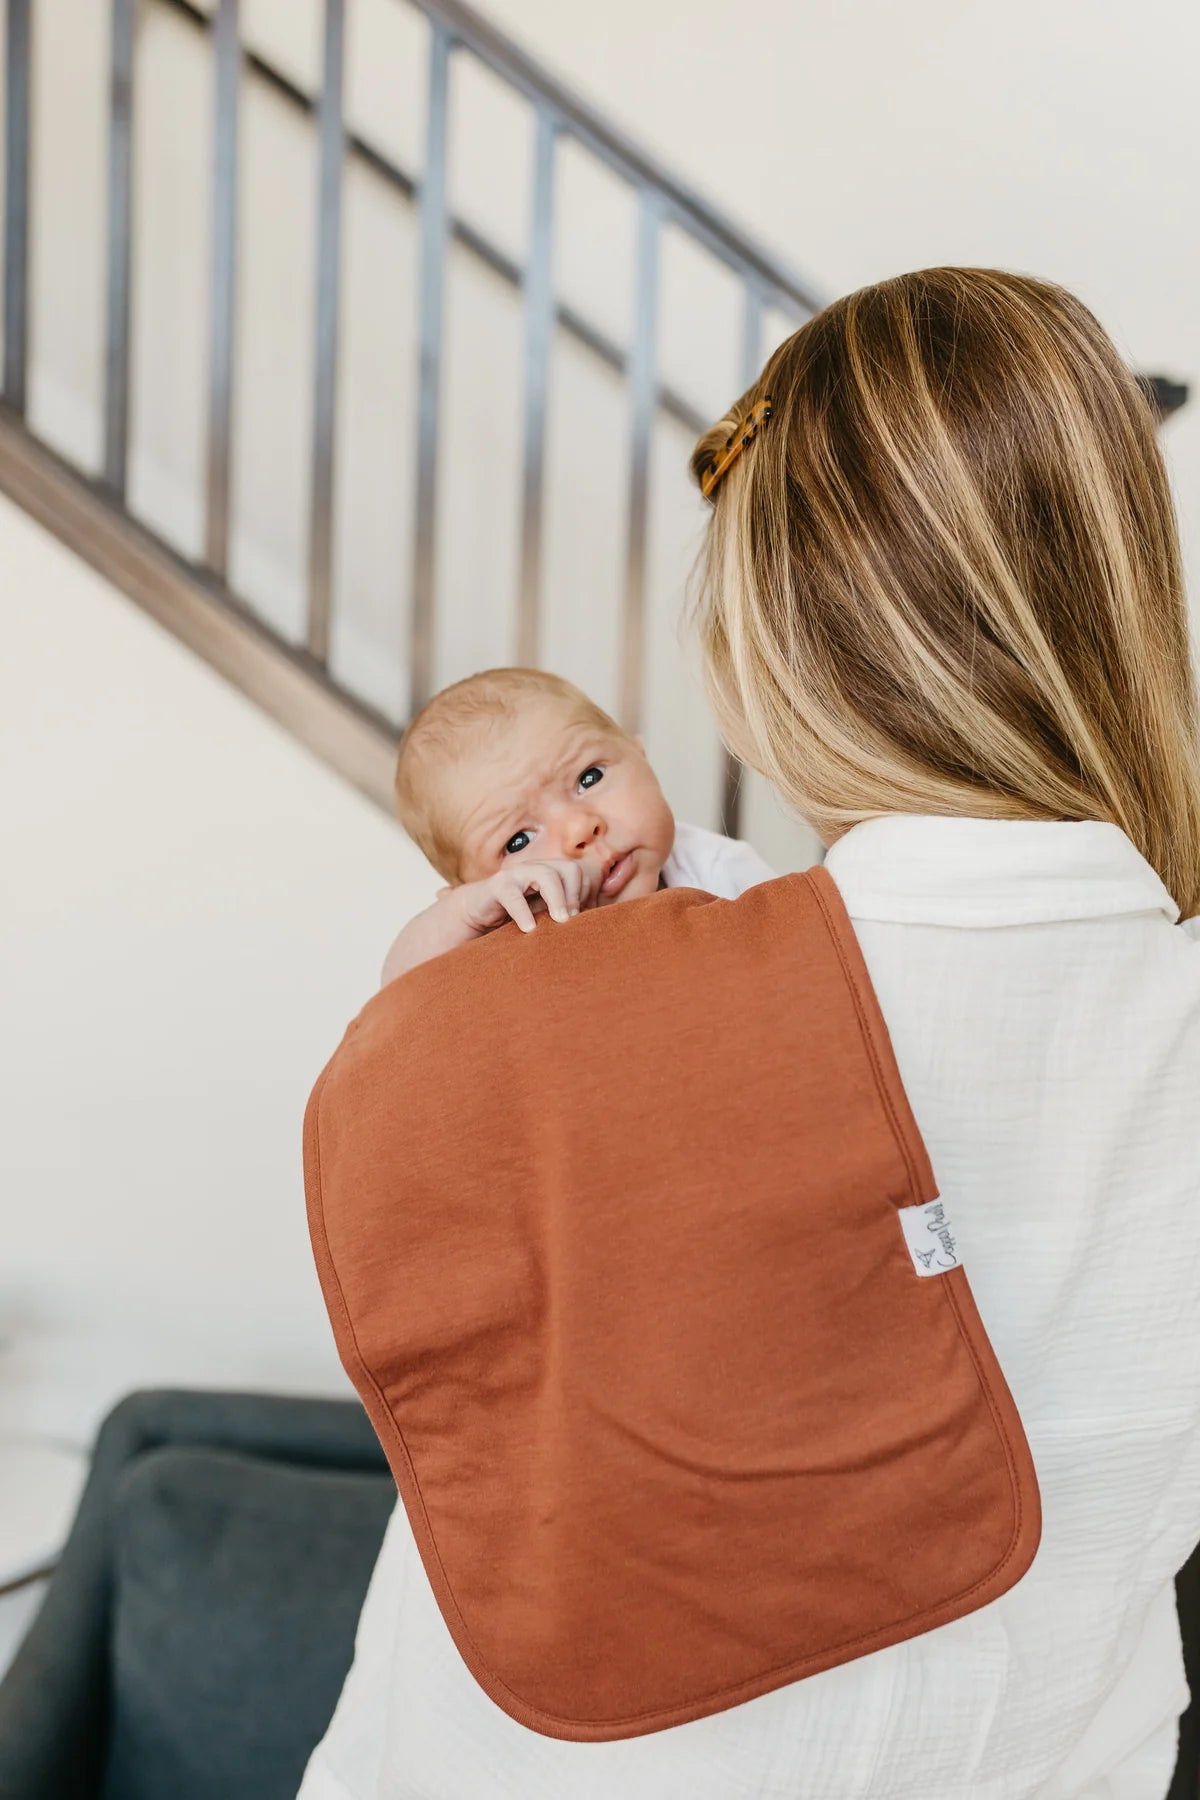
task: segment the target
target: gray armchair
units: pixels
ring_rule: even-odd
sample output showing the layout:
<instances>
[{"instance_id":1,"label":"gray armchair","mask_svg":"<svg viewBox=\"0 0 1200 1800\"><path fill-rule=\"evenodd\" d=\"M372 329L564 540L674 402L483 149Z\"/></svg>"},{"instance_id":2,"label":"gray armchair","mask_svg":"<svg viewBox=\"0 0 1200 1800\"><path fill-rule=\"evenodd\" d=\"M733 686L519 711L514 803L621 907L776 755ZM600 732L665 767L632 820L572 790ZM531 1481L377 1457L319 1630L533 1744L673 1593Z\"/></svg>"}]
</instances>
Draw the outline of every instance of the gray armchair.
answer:
<instances>
[{"instance_id":1,"label":"gray armchair","mask_svg":"<svg viewBox=\"0 0 1200 1800\"><path fill-rule=\"evenodd\" d=\"M397 1491L372 1428L358 1403L181 1390L131 1394L104 1420L75 1522L38 1613L0 1688L0 1795L5 1800L294 1800L309 1753L328 1723L352 1656L357 1617Z\"/></svg>"},{"instance_id":2,"label":"gray armchair","mask_svg":"<svg viewBox=\"0 0 1200 1800\"><path fill-rule=\"evenodd\" d=\"M186 1391L136 1392L114 1408L98 1434L92 1470L72 1530L42 1606L0 1689L0 1800L294 1800L309 1753L326 1728L351 1661L358 1613L397 1493L373 1430L358 1403ZM1200 1551L1177 1578L1189 1679L1200 1692ZM1183 1720L1178 1768L1167 1800L1199 1800L1200 1736L1194 1702Z\"/></svg>"}]
</instances>

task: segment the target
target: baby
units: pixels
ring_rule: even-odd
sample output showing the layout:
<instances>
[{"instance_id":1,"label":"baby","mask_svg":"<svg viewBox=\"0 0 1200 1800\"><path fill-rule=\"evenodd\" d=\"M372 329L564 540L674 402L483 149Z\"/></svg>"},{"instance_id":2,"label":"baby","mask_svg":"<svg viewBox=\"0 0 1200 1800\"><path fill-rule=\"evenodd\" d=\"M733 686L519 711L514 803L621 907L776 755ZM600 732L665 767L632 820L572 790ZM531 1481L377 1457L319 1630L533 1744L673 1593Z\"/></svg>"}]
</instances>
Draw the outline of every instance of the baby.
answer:
<instances>
[{"instance_id":1,"label":"baby","mask_svg":"<svg viewBox=\"0 0 1200 1800\"><path fill-rule=\"evenodd\" d=\"M775 873L748 845L675 820L646 757L641 737L630 737L579 689L560 677L533 669L493 669L459 682L434 697L409 725L401 741L396 772L397 811L404 828L450 885L402 930L387 955L381 977L385 984L418 965L510 921L531 932L539 910L562 922L585 908L642 898L663 887L690 886L730 899Z\"/></svg>"}]
</instances>

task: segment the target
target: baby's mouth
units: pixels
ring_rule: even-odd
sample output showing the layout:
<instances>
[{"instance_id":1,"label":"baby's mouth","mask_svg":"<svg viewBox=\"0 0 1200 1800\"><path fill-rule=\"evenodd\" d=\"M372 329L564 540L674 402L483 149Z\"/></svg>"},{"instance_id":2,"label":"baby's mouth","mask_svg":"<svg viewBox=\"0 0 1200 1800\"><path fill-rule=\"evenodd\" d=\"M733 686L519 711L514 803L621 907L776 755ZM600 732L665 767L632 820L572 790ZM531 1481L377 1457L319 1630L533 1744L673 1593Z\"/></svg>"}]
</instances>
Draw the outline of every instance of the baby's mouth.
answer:
<instances>
[{"instance_id":1,"label":"baby's mouth","mask_svg":"<svg viewBox=\"0 0 1200 1800\"><path fill-rule=\"evenodd\" d=\"M621 891L635 872L634 852L630 851L623 854L610 864L600 886L599 893L606 897L612 897Z\"/></svg>"}]
</instances>

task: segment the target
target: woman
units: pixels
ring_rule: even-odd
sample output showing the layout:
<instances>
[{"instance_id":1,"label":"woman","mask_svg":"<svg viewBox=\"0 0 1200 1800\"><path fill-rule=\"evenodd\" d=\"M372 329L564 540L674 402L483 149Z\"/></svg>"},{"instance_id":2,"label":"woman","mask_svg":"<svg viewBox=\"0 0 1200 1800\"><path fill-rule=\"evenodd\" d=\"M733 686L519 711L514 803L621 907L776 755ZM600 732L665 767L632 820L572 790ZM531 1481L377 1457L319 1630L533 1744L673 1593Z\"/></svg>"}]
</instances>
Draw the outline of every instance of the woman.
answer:
<instances>
[{"instance_id":1,"label":"woman","mask_svg":"<svg viewBox=\"0 0 1200 1800\"><path fill-rule=\"evenodd\" d=\"M586 1745L538 1737L498 1711L461 1664L432 1598L402 1510L392 1519L361 1620L355 1666L301 1791L303 1800L491 1800L758 1800L1163 1800L1175 1758L1177 1713L1187 1704L1171 1580L1200 1533L1200 918L1200 721L1170 498L1147 405L1091 314L1057 287L992 271L932 270L867 289L831 306L774 352L760 380L697 447L692 470L714 501L698 610L714 697L729 743L815 825L863 948L917 1120L955 1217L975 1298L1022 1415L1042 1485L1043 1543L1031 1571L1006 1596L955 1624L694 1723L627 1741Z\"/></svg>"}]
</instances>

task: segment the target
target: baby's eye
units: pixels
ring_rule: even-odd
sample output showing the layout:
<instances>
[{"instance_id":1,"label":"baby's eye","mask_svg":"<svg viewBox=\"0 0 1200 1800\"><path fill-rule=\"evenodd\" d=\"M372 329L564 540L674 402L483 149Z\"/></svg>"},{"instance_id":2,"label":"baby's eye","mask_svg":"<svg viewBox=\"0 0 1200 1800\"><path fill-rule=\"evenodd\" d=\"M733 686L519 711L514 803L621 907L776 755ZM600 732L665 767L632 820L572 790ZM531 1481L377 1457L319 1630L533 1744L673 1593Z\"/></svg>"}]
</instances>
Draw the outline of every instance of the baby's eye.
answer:
<instances>
[{"instance_id":1,"label":"baby's eye","mask_svg":"<svg viewBox=\"0 0 1200 1800\"><path fill-rule=\"evenodd\" d=\"M531 841L531 835L528 831L522 830L512 836L504 846L505 855L515 855L527 848Z\"/></svg>"},{"instance_id":2,"label":"baby's eye","mask_svg":"<svg viewBox=\"0 0 1200 1800\"><path fill-rule=\"evenodd\" d=\"M603 777L603 770L597 766L592 765L583 771L579 779L580 788L586 789L595 786Z\"/></svg>"}]
</instances>

